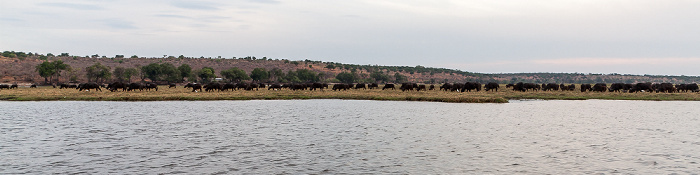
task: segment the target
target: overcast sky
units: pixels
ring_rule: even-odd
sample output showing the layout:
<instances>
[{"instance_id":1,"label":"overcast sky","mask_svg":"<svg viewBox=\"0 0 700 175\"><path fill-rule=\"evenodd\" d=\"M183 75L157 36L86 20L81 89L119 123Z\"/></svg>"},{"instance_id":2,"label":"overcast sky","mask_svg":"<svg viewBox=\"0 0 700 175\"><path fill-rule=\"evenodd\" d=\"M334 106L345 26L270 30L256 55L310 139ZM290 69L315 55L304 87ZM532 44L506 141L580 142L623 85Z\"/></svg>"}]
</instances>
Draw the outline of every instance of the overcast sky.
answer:
<instances>
[{"instance_id":1,"label":"overcast sky","mask_svg":"<svg viewBox=\"0 0 700 175\"><path fill-rule=\"evenodd\" d=\"M9 50L55 54L67 52L73 55L88 55L97 54L111 56L119 54L158 57L165 55L200 57L234 57L250 56L298 60L306 59L357 64L442 67L473 72L493 73L506 72L565 72L675 75L700 75L700 0L400 0L310 0L298 1L276 0L1 0L0 5L0 50Z\"/></svg>"}]
</instances>

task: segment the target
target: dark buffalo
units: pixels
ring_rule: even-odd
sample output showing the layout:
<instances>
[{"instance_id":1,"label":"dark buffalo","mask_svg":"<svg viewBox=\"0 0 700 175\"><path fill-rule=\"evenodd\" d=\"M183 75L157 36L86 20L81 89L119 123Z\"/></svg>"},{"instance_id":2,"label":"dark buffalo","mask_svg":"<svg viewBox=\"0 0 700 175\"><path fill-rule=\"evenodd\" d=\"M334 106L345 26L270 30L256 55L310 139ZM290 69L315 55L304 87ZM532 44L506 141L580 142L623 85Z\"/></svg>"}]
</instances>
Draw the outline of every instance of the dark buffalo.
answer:
<instances>
[{"instance_id":1,"label":"dark buffalo","mask_svg":"<svg viewBox=\"0 0 700 175\"><path fill-rule=\"evenodd\" d=\"M608 88L609 90L607 91L612 92L622 92L622 91L624 88L625 84L623 83L614 83Z\"/></svg>"},{"instance_id":2,"label":"dark buffalo","mask_svg":"<svg viewBox=\"0 0 700 175\"><path fill-rule=\"evenodd\" d=\"M501 87L500 86L498 83L493 82L491 82L487 83L484 87L484 90L487 91L499 91L497 90Z\"/></svg>"},{"instance_id":3,"label":"dark buffalo","mask_svg":"<svg viewBox=\"0 0 700 175\"><path fill-rule=\"evenodd\" d=\"M481 88L481 84L476 82L466 82L463 87L462 86L461 92L471 92L471 90L474 90L479 91Z\"/></svg>"},{"instance_id":4,"label":"dark buffalo","mask_svg":"<svg viewBox=\"0 0 700 175\"><path fill-rule=\"evenodd\" d=\"M700 91L700 89L697 84L693 83L694 84L683 84L682 88L683 88L682 90L685 92L692 91L690 92L695 92ZM677 89L680 91L682 89Z\"/></svg>"},{"instance_id":5,"label":"dark buffalo","mask_svg":"<svg viewBox=\"0 0 700 175\"><path fill-rule=\"evenodd\" d=\"M630 93L643 92L651 92L653 91L652 84L648 82L646 83L638 83L633 86L629 91Z\"/></svg>"},{"instance_id":6,"label":"dark buffalo","mask_svg":"<svg viewBox=\"0 0 700 175\"><path fill-rule=\"evenodd\" d=\"M344 84L334 84L332 88L332 90L336 91L336 90L340 91L338 90L346 90L348 89L348 85Z\"/></svg>"},{"instance_id":7,"label":"dark buffalo","mask_svg":"<svg viewBox=\"0 0 700 175\"><path fill-rule=\"evenodd\" d=\"M582 84L581 87L581 92L592 91L592 85L590 84Z\"/></svg>"},{"instance_id":8,"label":"dark buffalo","mask_svg":"<svg viewBox=\"0 0 700 175\"><path fill-rule=\"evenodd\" d=\"M250 84L244 89L249 91L255 89L256 91L259 90L259 84L253 83Z\"/></svg>"},{"instance_id":9,"label":"dark buffalo","mask_svg":"<svg viewBox=\"0 0 700 175\"><path fill-rule=\"evenodd\" d=\"M12 84L9 89L14 89L18 88L18 85L16 84Z\"/></svg>"},{"instance_id":10,"label":"dark buffalo","mask_svg":"<svg viewBox=\"0 0 700 175\"><path fill-rule=\"evenodd\" d=\"M145 90L150 91L151 89L155 89L153 90L158 91L158 87L157 84L149 82L150 83L146 83L143 87Z\"/></svg>"},{"instance_id":11,"label":"dark buffalo","mask_svg":"<svg viewBox=\"0 0 700 175\"><path fill-rule=\"evenodd\" d=\"M371 89L378 88L378 84L376 83L370 83L372 84L368 84L368 88Z\"/></svg>"},{"instance_id":12,"label":"dark buffalo","mask_svg":"<svg viewBox=\"0 0 700 175\"><path fill-rule=\"evenodd\" d=\"M145 86L139 83L132 83L130 84L129 85L127 91L133 91L137 90L142 91L144 87Z\"/></svg>"},{"instance_id":13,"label":"dark buffalo","mask_svg":"<svg viewBox=\"0 0 700 175\"><path fill-rule=\"evenodd\" d=\"M193 83L190 87L192 88L192 92L201 92L202 90L202 85L197 83ZM197 91L198 90L200 91Z\"/></svg>"},{"instance_id":14,"label":"dark buffalo","mask_svg":"<svg viewBox=\"0 0 700 175\"><path fill-rule=\"evenodd\" d=\"M282 89L282 85L280 84L275 83L275 84L270 85L268 88L268 90L280 90Z\"/></svg>"},{"instance_id":15,"label":"dark buffalo","mask_svg":"<svg viewBox=\"0 0 700 175\"><path fill-rule=\"evenodd\" d=\"M96 83L92 82L88 82L90 83L85 83L79 84L77 88L78 88L79 91L83 91L84 90L89 91L90 89L94 89L100 91L101 91L100 85Z\"/></svg>"},{"instance_id":16,"label":"dark buffalo","mask_svg":"<svg viewBox=\"0 0 700 175\"><path fill-rule=\"evenodd\" d=\"M176 84L174 83L170 83L168 88L176 88Z\"/></svg>"},{"instance_id":17,"label":"dark buffalo","mask_svg":"<svg viewBox=\"0 0 700 175\"><path fill-rule=\"evenodd\" d=\"M513 85L513 91L519 91L524 92L528 90L525 87L525 83L520 82Z\"/></svg>"},{"instance_id":18,"label":"dark buffalo","mask_svg":"<svg viewBox=\"0 0 700 175\"><path fill-rule=\"evenodd\" d=\"M382 89L382 90L389 89L395 90L395 85L393 84L385 84Z\"/></svg>"},{"instance_id":19,"label":"dark buffalo","mask_svg":"<svg viewBox=\"0 0 700 175\"><path fill-rule=\"evenodd\" d=\"M440 90L442 90L447 91L452 89L452 84L448 83L444 83L444 84L440 86Z\"/></svg>"},{"instance_id":20,"label":"dark buffalo","mask_svg":"<svg viewBox=\"0 0 700 175\"><path fill-rule=\"evenodd\" d=\"M545 91L555 91L559 90L560 87L561 86L554 83L550 83L548 84L543 84L542 86L542 90Z\"/></svg>"},{"instance_id":21,"label":"dark buffalo","mask_svg":"<svg viewBox=\"0 0 700 175\"><path fill-rule=\"evenodd\" d=\"M435 86L431 84L432 85L430 85L428 90L434 90L435 88Z\"/></svg>"},{"instance_id":22,"label":"dark buffalo","mask_svg":"<svg viewBox=\"0 0 700 175\"><path fill-rule=\"evenodd\" d=\"M365 89L366 90L367 89L365 84L363 83L360 83L356 84L354 89Z\"/></svg>"},{"instance_id":23,"label":"dark buffalo","mask_svg":"<svg viewBox=\"0 0 700 175\"><path fill-rule=\"evenodd\" d=\"M0 89L9 89L10 87L10 85L2 84L0 84Z\"/></svg>"},{"instance_id":24,"label":"dark buffalo","mask_svg":"<svg viewBox=\"0 0 700 175\"><path fill-rule=\"evenodd\" d=\"M670 83L662 83L660 84L655 84L655 90L657 93L662 92L671 93L676 92L676 88Z\"/></svg>"},{"instance_id":25,"label":"dark buffalo","mask_svg":"<svg viewBox=\"0 0 700 175\"><path fill-rule=\"evenodd\" d=\"M227 83L223 85L221 89L221 91L236 90L236 85L232 83Z\"/></svg>"},{"instance_id":26,"label":"dark buffalo","mask_svg":"<svg viewBox=\"0 0 700 175\"><path fill-rule=\"evenodd\" d=\"M308 89L311 91L318 89L322 91L324 88L324 84L320 83L312 83L311 87ZM327 88L327 85L326 86Z\"/></svg>"},{"instance_id":27,"label":"dark buffalo","mask_svg":"<svg viewBox=\"0 0 700 175\"><path fill-rule=\"evenodd\" d=\"M451 88L450 91L461 91L463 89L464 85L465 84L459 83L454 83Z\"/></svg>"},{"instance_id":28,"label":"dark buffalo","mask_svg":"<svg viewBox=\"0 0 700 175\"><path fill-rule=\"evenodd\" d=\"M36 84L32 84L31 83L30 88L37 88L37 85Z\"/></svg>"},{"instance_id":29,"label":"dark buffalo","mask_svg":"<svg viewBox=\"0 0 700 175\"><path fill-rule=\"evenodd\" d=\"M512 84L506 84L506 86L504 87L508 88L512 88L516 85L514 84L510 83Z\"/></svg>"},{"instance_id":30,"label":"dark buffalo","mask_svg":"<svg viewBox=\"0 0 700 175\"><path fill-rule=\"evenodd\" d=\"M196 83L188 83L182 88L192 88L192 86Z\"/></svg>"},{"instance_id":31,"label":"dark buffalo","mask_svg":"<svg viewBox=\"0 0 700 175\"><path fill-rule=\"evenodd\" d=\"M574 91L575 89L575 85L571 84L571 85L560 84L560 89L563 91Z\"/></svg>"},{"instance_id":32,"label":"dark buffalo","mask_svg":"<svg viewBox=\"0 0 700 175\"><path fill-rule=\"evenodd\" d=\"M120 82L113 82L115 83L107 84L109 85L105 88L112 92L114 92L120 89L122 89L122 91L126 91L128 88L128 84L127 84Z\"/></svg>"},{"instance_id":33,"label":"dark buffalo","mask_svg":"<svg viewBox=\"0 0 700 175\"><path fill-rule=\"evenodd\" d=\"M605 92L607 89L607 84L603 83L597 83L593 86L592 90L593 89L592 91L595 92Z\"/></svg>"},{"instance_id":34,"label":"dark buffalo","mask_svg":"<svg viewBox=\"0 0 700 175\"><path fill-rule=\"evenodd\" d=\"M302 90L306 89L306 85L304 84L295 84L297 83L293 84L290 87L290 89L295 91L298 90Z\"/></svg>"},{"instance_id":35,"label":"dark buffalo","mask_svg":"<svg viewBox=\"0 0 700 175\"><path fill-rule=\"evenodd\" d=\"M413 83L402 83L401 87L399 89L403 91L409 90L407 91L412 91L414 87L413 88Z\"/></svg>"},{"instance_id":36,"label":"dark buffalo","mask_svg":"<svg viewBox=\"0 0 700 175\"><path fill-rule=\"evenodd\" d=\"M426 86L424 85L418 85L418 88L417 86L416 91L420 91L421 90L426 91Z\"/></svg>"},{"instance_id":37,"label":"dark buffalo","mask_svg":"<svg viewBox=\"0 0 700 175\"><path fill-rule=\"evenodd\" d=\"M220 83L216 82L211 82L209 83L204 86L203 87L205 92L209 92L212 91L212 92L216 90L221 91L222 89L222 85Z\"/></svg>"}]
</instances>

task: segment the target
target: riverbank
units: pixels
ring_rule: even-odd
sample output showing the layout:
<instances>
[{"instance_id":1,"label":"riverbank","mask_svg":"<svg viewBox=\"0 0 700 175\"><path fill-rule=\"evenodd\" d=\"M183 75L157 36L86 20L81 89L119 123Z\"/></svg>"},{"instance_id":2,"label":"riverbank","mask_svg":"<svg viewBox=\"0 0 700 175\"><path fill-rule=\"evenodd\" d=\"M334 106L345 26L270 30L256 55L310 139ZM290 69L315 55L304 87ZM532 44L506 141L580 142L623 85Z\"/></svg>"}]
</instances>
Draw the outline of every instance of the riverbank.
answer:
<instances>
[{"instance_id":1,"label":"riverbank","mask_svg":"<svg viewBox=\"0 0 700 175\"><path fill-rule=\"evenodd\" d=\"M362 100L407 101L420 101L462 103L506 103L510 100L527 99L562 100L583 100L592 99L615 100L640 100L663 101L700 101L700 93L633 93L603 92L558 91L518 92L502 88L497 92L448 92L435 90L431 91L417 91L383 90L379 89L369 90L359 90L335 91L331 90L317 91L302 90L296 91L285 89L278 91L263 89L255 91L246 91L242 90L217 92L191 92L191 90L180 87L174 88L167 88L167 86L160 86L158 91L109 92L108 90L98 91L80 91L73 89L61 89L49 87L8 89L0 90L0 100L9 101L199 101L222 100L279 100L302 99L339 99Z\"/></svg>"}]
</instances>

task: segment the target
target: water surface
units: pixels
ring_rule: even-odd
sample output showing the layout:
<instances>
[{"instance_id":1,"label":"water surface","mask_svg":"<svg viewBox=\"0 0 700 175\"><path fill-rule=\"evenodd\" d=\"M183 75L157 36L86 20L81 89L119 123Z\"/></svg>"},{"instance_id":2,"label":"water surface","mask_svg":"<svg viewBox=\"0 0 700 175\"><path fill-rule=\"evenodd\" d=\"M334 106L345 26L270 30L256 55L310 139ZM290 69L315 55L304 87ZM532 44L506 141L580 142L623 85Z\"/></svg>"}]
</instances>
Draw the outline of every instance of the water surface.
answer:
<instances>
[{"instance_id":1,"label":"water surface","mask_svg":"<svg viewBox=\"0 0 700 175\"><path fill-rule=\"evenodd\" d=\"M700 173L700 102L614 101L593 100L579 101L513 101L507 104L459 104L449 103L337 100L288 100L284 101L177 101L155 102L0 102L0 173L59 174L83 173L96 174L316 174L387 174L585 174L602 173L643 174Z\"/></svg>"}]
</instances>

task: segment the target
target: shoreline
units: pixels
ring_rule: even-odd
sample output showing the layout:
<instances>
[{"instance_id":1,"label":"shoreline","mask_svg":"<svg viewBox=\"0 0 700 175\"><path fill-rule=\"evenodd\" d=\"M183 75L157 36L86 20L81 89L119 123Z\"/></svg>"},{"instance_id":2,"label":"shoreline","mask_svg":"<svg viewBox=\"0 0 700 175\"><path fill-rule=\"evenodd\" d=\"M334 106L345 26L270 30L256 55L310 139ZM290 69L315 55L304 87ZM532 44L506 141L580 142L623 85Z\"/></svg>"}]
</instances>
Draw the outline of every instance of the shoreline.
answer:
<instances>
[{"instance_id":1,"label":"shoreline","mask_svg":"<svg viewBox=\"0 0 700 175\"><path fill-rule=\"evenodd\" d=\"M191 92L191 90L180 87L176 88L169 88L161 86L158 91L111 92L106 90L94 92L78 91L74 89L55 89L50 87L7 89L0 90L0 101L206 101L229 100L295 100L318 99L363 100L392 101L413 101L459 103L506 103L510 100L589 100L593 99L604 100L632 100L655 101L700 101L700 93L683 92L679 93L629 93L605 92L554 91L518 92L502 88L496 92L450 92L434 90L430 91L418 91L382 90L378 89L370 90L355 89L344 91L335 91L331 90L317 91L302 90L296 91L285 89L277 91L262 89L255 91L246 91L242 90L214 92Z\"/></svg>"}]
</instances>

